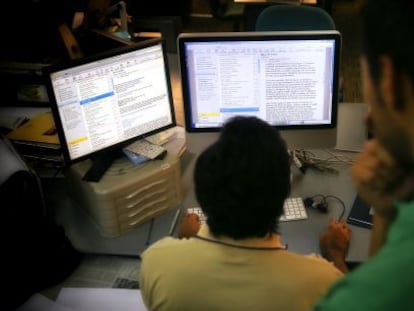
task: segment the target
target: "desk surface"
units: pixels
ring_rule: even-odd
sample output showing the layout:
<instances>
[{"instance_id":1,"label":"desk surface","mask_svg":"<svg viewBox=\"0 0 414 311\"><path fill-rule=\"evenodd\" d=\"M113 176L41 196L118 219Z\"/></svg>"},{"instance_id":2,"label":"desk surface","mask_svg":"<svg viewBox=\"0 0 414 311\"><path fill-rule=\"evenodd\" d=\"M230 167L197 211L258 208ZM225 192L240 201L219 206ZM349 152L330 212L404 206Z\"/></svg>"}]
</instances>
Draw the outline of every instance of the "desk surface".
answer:
<instances>
[{"instance_id":1,"label":"desk surface","mask_svg":"<svg viewBox=\"0 0 414 311\"><path fill-rule=\"evenodd\" d=\"M345 205L345 210L343 218L345 221L356 195L349 171L349 164L339 163L334 166L338 170L338 174L317 172L313 170L308 170L304 176L300 171L293 167L292 196L305 198L314 196L320 194L327 196L334 196L340 199ZM315 253L319 253L318 236L326 227L330 218L339 218L343 208L339 200L332 198L328 198L328 214L323 214L316 210L312 209L308 209L308 219L280 223L280 230L282 242L288 245L289 250L304 254ZM368 256L368 247L370 230L354 226L351 226L352 232L351 241L347 261L354 262L359 262L365 260ZM187 192L183 205L184 208L198 206L192 186L192 173L196 156L192 154L192 158L183 176L184 187ZM321 150L310 150L316 155L322 158L327 158L332 156L331 152L342 157L353 158L356 154L352 152L345 152L334 150L325 151Z\"/></svg>"},{"instance_id":2,"label":"desk surface","mask_svg":"<svg viewBox=\"0 0 414 311\"><path fill-rule=\"evenodd\" d=\"M112 254L136 256L148 246L147 240L150 235L150 243L170 234L177 210L171 210L161 216L156 218L151 233L149 222L143 224L137 228L119 237L110 239L101 237L97 228L89 216L66 195L62 193L62 188L54 181L51 186L56 188L53 190L49 188L59 199L58 208L56 212L59 221L63 225L67 234L76 248L86 253ZM338 197L344 203L346 208L343 220L347 217L356 194L354 190L349 172L349 164L338 164L334 165L339 174L317 172L309 169L305 176L293 166L292 196L311 197L320 194ZM308 219L280 223L280 231L283 243L287 244L290 250L303 254L314 253L319 253L318 236L325 228L330 218L336 218L342 213L342 204L337 200L331 197L328 201L328 213L324 214L312 209L308 210ZM370 230L351 225L352 233L350 249L346 260L356 262L367 259ZM181 210L185 210L190 207L198 206L193 190L192 173L196 157L194 154L185 154L183 158L183 188L185 195ZM322 158L329 158L331 154L321 150L311 150ZM352 158L356 154L351 152L341 152L332 150L336 154Z\"/></svg>"},{"instance_id":3,"label":"desk surface","mask_svg":"<svg viewBox=\"0 0 414 311\"><path fill-rule=\"evenodd\" d=\"M177 210L171 210L161 216L156 218L151 233L149 222L143 224L137 228L117 238L104 238L100 236L99 231L89 216L62 192L62 188L54 181L51 186L56 189L47 188L60 198L56 214L59 222L62 223L68 236L76 248L84 252L102 254L114 254L132 256L136 256L148 246L147 241L149 236L151 243L169 234L172 227ZM293 167L292 196L309 197L319 194L334 196L342 200L346 208L344 215L346 220L356 194L353 188L348 164L335 164L338 174L317 172L309 169L305 175ZM318 236L325 228L330 218L336 218L342 213L342 204L337 200L331 197L328 201L328 214L323 214L313 209L308 210L308 219L280 223L280 231L283 243L287 244L291 251L305 254L312 253L319 253ZM354 262L362 261L367 259L370 230L351 225L352 233L350 248L347 260ZM190 207L198 206L193 190L192 179L192 172L196 157L194 154L185 154L183 160L186 164L183 173L183 187L186 194L181 210L185 210ZM323 158L332 156L325 151L319 150L313 150L313 152ZM342 156L353 157L355 153L332 151Z\"/></svg>"}]
</instances>

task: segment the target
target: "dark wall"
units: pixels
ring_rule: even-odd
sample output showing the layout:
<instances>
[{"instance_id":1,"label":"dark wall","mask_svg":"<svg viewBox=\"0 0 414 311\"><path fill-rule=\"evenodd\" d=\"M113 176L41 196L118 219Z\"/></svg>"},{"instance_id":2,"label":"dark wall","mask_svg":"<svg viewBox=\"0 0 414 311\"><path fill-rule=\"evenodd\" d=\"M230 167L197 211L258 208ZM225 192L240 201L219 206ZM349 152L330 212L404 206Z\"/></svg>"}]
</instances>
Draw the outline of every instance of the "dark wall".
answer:
<instances>
[{"instance_id":1,"label":"dark wall","mask_svg":"<svg viewBox=\"0 0 414 311\"><path fill-rule=\"evenodd\" d=\"M0 12L0 34L2 43L1 54L1 59L36 62L42 62L43 60L54 56L60 48L60 43L57 30L57 27L60 23L65 22L71 25L74 11L83 6L83 0L13 0L2 2L2 8Z\"/></svg>"}]
</instances>

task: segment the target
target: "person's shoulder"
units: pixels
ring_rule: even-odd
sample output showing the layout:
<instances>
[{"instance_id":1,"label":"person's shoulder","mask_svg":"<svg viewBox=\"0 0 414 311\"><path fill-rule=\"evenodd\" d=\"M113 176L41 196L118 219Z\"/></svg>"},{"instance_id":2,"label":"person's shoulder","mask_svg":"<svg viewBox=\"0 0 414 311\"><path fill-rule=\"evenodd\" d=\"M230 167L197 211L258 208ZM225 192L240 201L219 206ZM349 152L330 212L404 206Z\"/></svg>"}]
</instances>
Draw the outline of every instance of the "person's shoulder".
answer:
<instances>
[{"instance_id":1,"label":"person's shoulder","mask_svg":"<svg viewBox=\"0 0 414 311\"><path fill-rule=\"evenodd\" d=\"M329 263L329 261L319 254L315 253L304 254L294 253L296 252L287 251L286 253L289 257L290 255L292 259L302 260L303 261L325 263Z\"/></svg>"},{"instance_id":2,"label":"person's shoulder","mask_svg":"<svg viewBox=\"0 0 414 311\"><path fill-rule=\"evenodd\" d=\"M144 252L147 252L160 249L168 248L172 246L174 246L181 243L182 240L177 238L168 236L169 237L164 237L150 245L149 246Z\"/></svg>"},{"instance_id":3,"label":"person's shoulder","mask_svg":"<svg viewBox=\"0 0 414 311\"><path fill-rule=\"evenodd\" d=\"M180 252L181 249L186 249L192 245L191 239L180 239L173 237L165 237L155 242L146 249L141 255L142 258L146 256L148 256L152 254L167 253L174 252Z\"/></svg>"},{"instance_id":4,"label":"person's shoulder","mask_svg":"<svg viewBox=\"0 0 414 311\"><path fill-rule=\"evenodd\" d=\"M335 267L333 263L330 261L329 261L321 255L316 253L309 253L311 254L303 255L308 261L313 262L317 265L326 266L324 265Z\"/></svg>"},{"instance_id":5,"label":"person's shoulder","mask_svg":"<svg viewBox=\"0 0 414 311\"><path fill-rule=\"evenodd\" d=\"M319 254L312 253L312 254L305 255L306 258L311 261L315 262L315 265L319 266L321 270L326 272L328 274L332 274L336 277L340 277L343 276L343 272L337 268L333 262L329 261L325 258L323 257Z\"/></svg>"},{"instance_id":6,"label":"person's shoulder","mask_svg":"<svg viewBox=\"0 0 414 311\"><path fill-rule=\"evenodd\" d=\"M290 256L292 256L291 261L293 264L295 261L297 266L301 262L301 266L309 268L316 273L323 273L337 275L342 275L343 273L336 268L334 264L318 254L313 253L305 255L289 252Z\"/></svg>"},{"instance_id":7,"label":"person's shoulder","mask_svg":"<svg viewBox=\"0 0 414 311\"><path fill-rule=\"evenodd\" d=\"M311 254L303 255L303 256L309 260L316 262L325 263L329 263L330 265L330 262L325 258L319 254L315 253L309 253Z\"/></svg>"}]
</instances>

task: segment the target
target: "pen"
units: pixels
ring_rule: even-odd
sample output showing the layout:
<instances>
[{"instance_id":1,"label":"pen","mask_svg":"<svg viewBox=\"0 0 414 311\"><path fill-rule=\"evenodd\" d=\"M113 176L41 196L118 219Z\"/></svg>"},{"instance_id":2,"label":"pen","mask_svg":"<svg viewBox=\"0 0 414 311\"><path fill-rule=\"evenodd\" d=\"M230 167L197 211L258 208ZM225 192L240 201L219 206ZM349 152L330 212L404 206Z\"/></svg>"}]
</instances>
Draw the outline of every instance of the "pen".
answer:
<instances>
[{"instance_id":1,"label":"pen","mask_svg":"<svg viewBox=\"0 0 414 311\"><path fill-rule=\"evenodd\" d=\"M145 246L149 246L151 242L151 238L153 227L154 222L154 218L153 217L150 221L148 232L147 239L145 244L147 245Z\"/></svg>"}]
</instances>

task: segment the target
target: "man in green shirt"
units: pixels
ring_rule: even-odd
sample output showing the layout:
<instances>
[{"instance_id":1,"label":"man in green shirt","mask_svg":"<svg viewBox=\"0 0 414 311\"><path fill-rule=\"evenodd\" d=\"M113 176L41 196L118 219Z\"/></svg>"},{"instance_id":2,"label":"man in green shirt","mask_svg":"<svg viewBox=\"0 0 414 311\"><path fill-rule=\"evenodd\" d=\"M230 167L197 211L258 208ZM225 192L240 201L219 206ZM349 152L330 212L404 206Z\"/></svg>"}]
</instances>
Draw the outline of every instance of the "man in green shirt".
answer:
<instances>
[{"instance_id":1,"label":"man in green shirt","mask_svg":"<svg viewBox=\"0 0 414 311\"><path fill-rule=\"evenodd\" d=\"M413 298L412 293L414 286L414 149L414 0L366 0L362 10L363 36L363 49L361 59L361 68L365 100L369 107L366 119L374 138L367 142L352 168L352 176L360 197L374 208L374 222L372 233L369 259L336 283L322 299L315 306L314 311L335 310L362 310L366 311L397 310L411 310Z\"/></svg>"}]
</instances>

